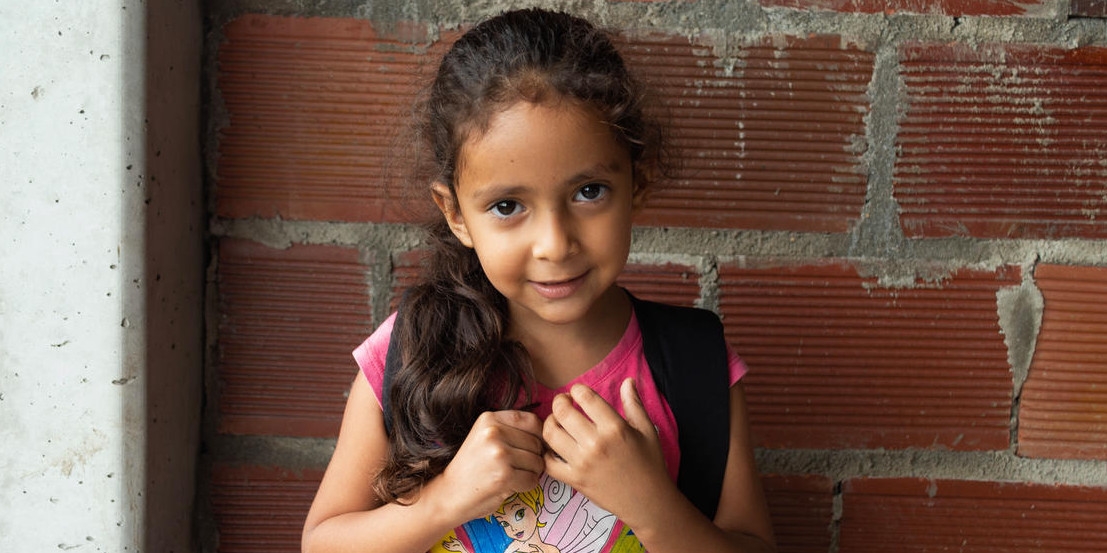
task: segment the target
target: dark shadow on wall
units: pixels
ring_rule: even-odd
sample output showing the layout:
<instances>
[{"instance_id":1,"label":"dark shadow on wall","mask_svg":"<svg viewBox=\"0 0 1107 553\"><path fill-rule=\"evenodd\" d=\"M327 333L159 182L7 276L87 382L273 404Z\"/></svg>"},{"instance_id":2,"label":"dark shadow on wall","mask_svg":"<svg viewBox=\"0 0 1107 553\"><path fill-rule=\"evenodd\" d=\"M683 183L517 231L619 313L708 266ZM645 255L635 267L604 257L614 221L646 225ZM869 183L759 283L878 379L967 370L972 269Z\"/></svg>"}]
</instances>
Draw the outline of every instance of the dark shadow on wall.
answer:
<instances>
[{"instance_id":1,"label":"dark shadow on wall","mask_svg":"<svg viewBox=\"0 0 1107 553\"><path fill-rule=\"evenodd\" d=\"M162 553L185 553L199 550L194 517L202 403L205 236L201 149L200 145L202 28L201 0L149 0L139 3L127 2L125 9L145 10L144 17L128 17L127 21L144 21L145 27L130 36L131 43L144 50L144 63L127 68L125 78L142 79L144 92L144 122L130 125L131 131L143 137L145 159L130 173L136 182L126 184L125 214L143 214L144 223L128 222L126 227L144 235L139 283L143 324L141 375L137 393L144 393L139 410L131 414L141 419L128 421L128 428L145 428L140 454L144 460L143 498L139 498L143 551Z\"/></svg>"}]
</instances>

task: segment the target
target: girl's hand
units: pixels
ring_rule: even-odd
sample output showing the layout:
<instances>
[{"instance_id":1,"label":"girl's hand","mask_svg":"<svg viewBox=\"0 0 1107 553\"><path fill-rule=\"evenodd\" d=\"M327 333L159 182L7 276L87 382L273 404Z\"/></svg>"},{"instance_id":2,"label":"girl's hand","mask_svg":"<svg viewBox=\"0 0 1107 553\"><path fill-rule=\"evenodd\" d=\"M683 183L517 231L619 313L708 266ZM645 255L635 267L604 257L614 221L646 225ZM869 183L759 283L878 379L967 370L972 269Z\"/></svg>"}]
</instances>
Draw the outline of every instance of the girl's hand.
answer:
<instances>
[{"instance_id":1,"label":"girl's hand","mask_svg":"<svg viewBox=\"0 0 1107 553\"><path fill-rule=\"evenodd\" d=\"M543 435L550 449L546 456L546 471L553 477L571 486L605 509L617 515L633 527L632 514L642 507L642 497L658 497L652 493L659 486L675 487L669 478L656 429L641 403L633 379L627 379L621 384L620 397L626 418L621 417L602 397L586 386L576 385L567 393L553 399L551 415L544 422Z\"/></svg>"},{"instance_id":2,"label":"girl's hand","mask_svg":"<svg viewBox=\"0 0 1107 553\"><path fill-rule=\"evenodd\" d=\"M515 493L532 489L538 485L539 477L545 468L543 456L545 448L541 438L542 423L535 414L522 411L484 412L476 421L454 458L440 476L432 481L424 492L441 496L440 506L453 510L459 523L486 516L500 507L505 499Z\"/></svg>"}]
</instances>

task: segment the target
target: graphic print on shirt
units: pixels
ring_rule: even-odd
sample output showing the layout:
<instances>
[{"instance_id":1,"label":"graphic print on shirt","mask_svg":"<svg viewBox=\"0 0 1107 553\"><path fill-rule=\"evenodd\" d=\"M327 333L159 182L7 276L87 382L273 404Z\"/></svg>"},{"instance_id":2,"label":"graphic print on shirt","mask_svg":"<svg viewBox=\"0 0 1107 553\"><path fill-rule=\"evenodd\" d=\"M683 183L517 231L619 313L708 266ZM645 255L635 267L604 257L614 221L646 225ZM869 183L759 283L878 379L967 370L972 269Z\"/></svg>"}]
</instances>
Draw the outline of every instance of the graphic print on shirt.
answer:
<instances>
[{"instance_id":1,"label":"graphic print on shirt","mask_svg":"<svg viewBox=\"0 0 1107 553\"><path fill-rule=\"evenodd\" d=\"M596 505L568 486L544 474L537 488L510 496L497 511L488 517L471 521L451 533L432 549L432 553L450 552L455 553L643 553L644 549L630 530L612 514Z\"/></svg>"}]
</instances>

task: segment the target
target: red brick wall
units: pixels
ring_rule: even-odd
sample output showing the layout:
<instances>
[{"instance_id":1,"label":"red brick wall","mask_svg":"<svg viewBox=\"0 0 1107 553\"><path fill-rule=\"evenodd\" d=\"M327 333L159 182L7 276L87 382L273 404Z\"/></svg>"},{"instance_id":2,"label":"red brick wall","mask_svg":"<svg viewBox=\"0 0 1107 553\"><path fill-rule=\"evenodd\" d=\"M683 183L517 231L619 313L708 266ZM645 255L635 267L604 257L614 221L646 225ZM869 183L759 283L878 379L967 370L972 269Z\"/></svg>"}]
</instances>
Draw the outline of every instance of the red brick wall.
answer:
<instances>
[{"instance_id":1,"label":"red brick wall","mask_svg":"<svg viewBox=\"0 0 1107 553\"><path fill-rule=\"evenodd\" d=\"M994 1L898 2L762 0L758 3L609 2L584 13L619 28L626 57L654 87L671 120L684 171L644 211L624 285L645 297L712 308L722 315L729 341L752 368L746 383L759 461L782 552L943 551L1100 551L1107 538L1107 163L1107 28L1093 18L1067 19L1069 1ZM403 110L436 56L465 25L496 10L453 13L445 1L425 20L373 8L262 15L228 2L210 12L210 182L212 245L204 505L206 543L219 552L298 551L299 527L323 469L355 368L348 353L390 312L399 290L415 276L421 248L413 225L428 203L403 191ZM1076 15L1095 15L1087 3Z\"/></svg>"}]
</instances>

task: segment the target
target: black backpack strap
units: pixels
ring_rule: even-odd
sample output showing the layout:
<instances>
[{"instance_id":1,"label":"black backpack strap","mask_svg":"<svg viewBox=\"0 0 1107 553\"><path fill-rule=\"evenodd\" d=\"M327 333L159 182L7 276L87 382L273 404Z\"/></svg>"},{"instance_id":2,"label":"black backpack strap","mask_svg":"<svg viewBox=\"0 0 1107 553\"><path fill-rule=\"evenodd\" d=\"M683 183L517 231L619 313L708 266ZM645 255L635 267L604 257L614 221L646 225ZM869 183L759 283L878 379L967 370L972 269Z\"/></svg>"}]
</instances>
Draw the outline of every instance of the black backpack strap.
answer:
<instances>
[{"instance_id":1,"label":"black backpack strap","mask_svg":"<svg viewBox=\"0 0 1107 553\"><path fill-rule=\"evenodd\" d=\"M729 379L728 358L722 322L713 312L703 309L674 306L638 299L630 295L643 339L643 349L653 377L660 391L672 409L677 423L681 456L677 484L686 497L710 519L714 518L720 497L729 449Z\"/></svg>"},{"instance_id":2,"label":"black backpack strap","mask_svg":"<svg viewBox=\"0 0 1107 553\"><path fill-rule=\"evenodd\" d=\"M392 427L392 412L390 404L390 390L393 376L400 368L403 361L399 335L399 330L403 311L402 307L407 296L405 292L400 302L400 306L397 310L389 340L387 351L381 392L382 398L381 403L386 433L390 435Z\"/></svg>"}]
</instances>

